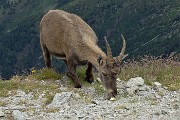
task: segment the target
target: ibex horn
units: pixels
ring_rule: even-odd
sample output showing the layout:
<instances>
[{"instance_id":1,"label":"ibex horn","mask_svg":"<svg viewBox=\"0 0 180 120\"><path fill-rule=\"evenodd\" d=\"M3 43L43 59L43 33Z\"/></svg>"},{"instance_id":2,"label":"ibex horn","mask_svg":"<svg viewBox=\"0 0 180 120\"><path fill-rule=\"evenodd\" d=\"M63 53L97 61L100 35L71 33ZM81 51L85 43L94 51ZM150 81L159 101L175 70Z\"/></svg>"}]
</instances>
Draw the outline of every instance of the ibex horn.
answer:
<instances>
[{"instance_id":1,"label":"ibex horn","mask_svg":"<svg viewBox=\"0 0 180 120\"><path fill-rule=\"evenodd\" d=\"M121 37L123 41L123 45L120 53L118 57L118 60L121 61L127 56L129 55L124 55L125 53L126 46L126 42L124 37L121 33Z\"/></svg>"},{"instance_id":2,"label":"ibex horn","mask_svg":"<svg viewBox=\"0 0 180 120\"><path fill-rule=\"evenodd\" d=\"M107 55L107 59L109 63L114 62L112 61L113 59L112 52L109 44L106 37L104 37L106 43Z\"/></svg>"}]
</instances>

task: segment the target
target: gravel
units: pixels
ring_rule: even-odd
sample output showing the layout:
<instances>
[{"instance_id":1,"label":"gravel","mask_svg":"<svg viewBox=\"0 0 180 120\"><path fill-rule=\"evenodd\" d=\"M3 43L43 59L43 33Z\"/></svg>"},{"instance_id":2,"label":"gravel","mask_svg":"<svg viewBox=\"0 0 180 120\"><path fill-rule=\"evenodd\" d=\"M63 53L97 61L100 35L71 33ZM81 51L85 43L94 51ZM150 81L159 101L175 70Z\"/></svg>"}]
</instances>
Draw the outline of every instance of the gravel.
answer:
<instances>
[{"instance_id":1,"label":"gravel","mask_svg":"<svg viewBox=\"0 0 180 120\"><path fill-rule=\"evenodd\" d=\"M56 93L51 103L47 105L43 103L45 98L41 97L45 95L43 93L37 98L34 97L33 93L25 93L24 91L18 90L14 96L6 97L1 97L0 100L6 102L6 106L0 106L0 120L5 120L11 118L18 120L53 120L110 120L108 119L117 120L133 120L131 119L138 120L145 120L143 119L150 120L180 120L180 91L169 91L162 86L158 85L159 86L155 89L151 86L145 85L142 78L138 78L133 80L128 81L129 86L128 87L125 81L118 80L117 87L118 85L118 94L115 101L106 100L105 97L106 96L104 92L98 93L94 87L84 87L81 89L69 89L64 86L61 86L64 92ZM130 93L129 89L132 89ZM137 84L134 82L137 81ZM131 81L133 83L129 83Z\"/></svg>"}]
</instances>

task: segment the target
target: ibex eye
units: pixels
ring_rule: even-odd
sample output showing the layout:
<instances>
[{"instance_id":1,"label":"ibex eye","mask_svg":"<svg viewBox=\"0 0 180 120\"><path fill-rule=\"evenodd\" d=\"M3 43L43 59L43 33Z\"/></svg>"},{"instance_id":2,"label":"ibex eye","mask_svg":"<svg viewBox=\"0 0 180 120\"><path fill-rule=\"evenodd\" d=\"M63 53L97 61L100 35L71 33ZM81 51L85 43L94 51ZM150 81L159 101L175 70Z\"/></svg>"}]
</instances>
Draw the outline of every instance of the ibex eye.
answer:
<instances>
[{"instance_id":1,"label":"ibex eye","mask_svg":"<svg viewBox=\"0 0 180 120\"><path fill-rule=\"evenodd\" d=\"M113 75L117 75L117 72L113 72Z\"/></svg>"},{"instance_id":2,"label":"ibex eye","mask_svg":"<svg viewBox=\"0 0 180 120\"><path fill-rule=\"evenodd\" d=\"M119 64L115 62L114 64L113 62L113 66L117 67L118 65L119 67Z\"/></svg>"}]
</instances>

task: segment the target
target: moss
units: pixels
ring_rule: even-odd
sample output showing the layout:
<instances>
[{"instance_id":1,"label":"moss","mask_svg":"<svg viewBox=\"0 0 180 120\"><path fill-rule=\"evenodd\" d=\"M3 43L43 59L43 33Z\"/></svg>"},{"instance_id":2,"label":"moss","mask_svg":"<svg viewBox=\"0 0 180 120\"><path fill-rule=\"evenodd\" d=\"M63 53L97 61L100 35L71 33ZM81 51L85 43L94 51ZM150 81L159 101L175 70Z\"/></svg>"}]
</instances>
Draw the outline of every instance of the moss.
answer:
<instances>
[{"instance_id":1,"label":"moss","mask_svg":"<svg viewBox=\"0 0 180 120\"><path fill-rule=\"evenodd\" d=\"M1 101L0 99L0 107L3 107L7 105L8 104L4 101Z\"/></svg>"},{"instance_id":2,"label":"moss","mask_svg":"<svg viewBox=\"0 0 180 120\"><path fill-rule=\"evenodd\" d=\"M45 105L46 105L50 104L53 100L55 94L46 94L45 99L46 97Z\"/></svg>"},{"instance_id":3,"label":"moss","mask_svg":"<svg viewBox=\"0 0 180 120\"><path fill-rule=\"evenodd\" d=\"M162 97L164 96L164 92L162 91L158 91L157 94Z\"/></svg>"},{"instance_id":4,"label":"moss","mask_svg":"<svg viewBox=\"0 0 180 120\"><path fill-rule=\"evenodd\" d=\"M54 113L59 111L59 108L55 108L57 107L53 108L46 108L45 111L47 113Z\"/></svg>"},{"instance_id":5,"label":"moss","mask_svg":"<svg viewBox=\"0 0 180 120\"><path fill-rule=\"evenodd\" d=\"M124 109L127 109L125 105L119 105L114 108L116 110Z\"/></svg>"}]
</instances>

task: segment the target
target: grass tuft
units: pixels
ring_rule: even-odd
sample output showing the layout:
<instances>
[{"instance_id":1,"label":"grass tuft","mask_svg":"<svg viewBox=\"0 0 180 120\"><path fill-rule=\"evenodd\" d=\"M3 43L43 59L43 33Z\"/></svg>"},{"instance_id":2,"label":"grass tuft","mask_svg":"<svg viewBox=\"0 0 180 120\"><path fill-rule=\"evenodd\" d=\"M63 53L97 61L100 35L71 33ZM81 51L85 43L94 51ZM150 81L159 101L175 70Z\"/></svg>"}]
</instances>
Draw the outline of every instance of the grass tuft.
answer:
<instances>
[{"instance_id":1,"label":"grass tuft","mask_svg":"<svg viewBox=\"0 0 180 120\"><path fill-rule=\"evenodd\" d=\"M3 101L0 100L0 107L3 107L7 105L7 102Z\"/></svg>"},{"instance_id":2,"label":"grass tuft","mask_svg":"<svg viewBox=\"0 0 180 120\"><path fill-rule=\"evenodd\" d=\"M53 69L50 69L44 68L40 70L35 72L36 73L32 73L32 77L38 80L43 80L48 79L57 80L63 78L61 77L63 76L58 73Z\"/></svg>"}]
</instances>

